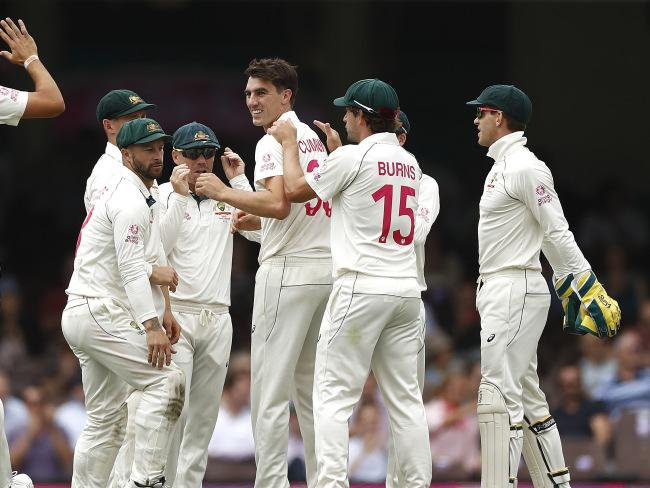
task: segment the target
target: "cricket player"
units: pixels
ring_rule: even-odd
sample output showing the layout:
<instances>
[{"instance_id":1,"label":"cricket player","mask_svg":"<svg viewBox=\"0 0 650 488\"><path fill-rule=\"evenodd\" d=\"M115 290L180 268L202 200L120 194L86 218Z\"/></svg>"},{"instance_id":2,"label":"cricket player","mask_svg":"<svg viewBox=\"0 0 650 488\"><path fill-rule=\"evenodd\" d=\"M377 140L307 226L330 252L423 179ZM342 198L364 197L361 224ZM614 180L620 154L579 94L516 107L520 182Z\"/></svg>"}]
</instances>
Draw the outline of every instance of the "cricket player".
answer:
<instances>
[{"instance_id":1,"label":"cricket player","mask_svg":"<svg viewBox=\"0 0 650 488\"><path fill-rule=\"evenodd\" d=\"M308 487L316 486L316 466L312 400L315 354L319 327L331 288L330 217L331 208L329 202L315 197L291 204L294 198L290 191L285 194L283 153L281 145L270 135L264 135L257 144L255 155L255 193L227 187L213 174L203 174L197 178L196 193L261 217L261 244L259 258L260 267L256 277L251 344L252 366L251 399L257 470L255 488L289 488L287 460L289 421L289 399L294 402L305 447L305 459ZM298 86L296 69L283 59L252 60L247 69L246 102L252 116L253 124L267 130L276 120L291 120L298 128L299 163L305 172L314 172L326 159L325 147L313 130L299 120L293 109ZM231 163L237 164L238 155L225 153Z\"/></svg>"},{"instance_id":2,"label":"cricket player","mask_svg":"<svg viewBox=\"0 0 650 488\"><path fill-rule=\"evenodd\" d=\"M480 284L477 293L477 308L481 317L481 381L478 394L478 413L482 451L482 488L516 487L518 466L522 450L536 487L549 486L569 487L570 476L564 460L559 434L538 380L536 349L546 322L550 301L549 289L541 273L539 256L542 249L554 271L556 288L565 308L565 330L575 333L589 332L604 337L615 335L620 323L620 310L616 301L609 297L591 270L589 264L578 247L565 219L549 168L527 148L524 131L532 113L532 103L525 93L511 85L494 85L485 89L478 98L467 103L478 108L474 122L478 130L478 144L488 148L488 156L495 161L488 174L480 202L480 218L478 227Z\"/></svg>"},{"instance_id":3,"label":"cricket player","mask_svg":"<svg viewBox=\"0 0 650 488\"><path fill-rule=\"evenodd\" d=\"M38 56L36 43L27 30L23 21L19 19L18 26L8 17L0 22L0 37L9 47L11 51L0 51L0 55L14 64L23 66L34 82L35 88L33 92L26 92L0 86L0 124L16 126L22 118L49 118L58 116L64 111L65 106L63 98L56 83L40 60ZM25 474L19 474L12 472L8 445L4 431L4 409L0 400L0 488L18 487L33 488L32 480Z\"/></svg>"},{"instance_id":4,"label":"cricket player","mask_svg":"<svg viewBox=\"0 0 650 488\"><path fill-rule=\"evenodd\" d=\"M170 439L184 403L185 376L171 361L173 350L167 332L161 325L165 302L160 287L151 285L148 276L151 265L146 258L148 241L159 243L161 251L159 205L149 192L153 182L162 172L164 143L171 139L153 119L142 118L126 122L119 132L116 141L123 158L120 176L114 187L97 201L87 216L78 237L74 272L66 293L70 296L62 317L62 332L81 364L88 419L75 449L72 488L105 488L115 458L124 436L128 387L141 391L141 400L135 416L135 450L128 488L143 487L163 488L165 463ZM166 285L175 288L171 278Z\"/></svg>"},{"instance_id":5,"label":"cricket player","mask_svg":"<svg viewBox=\"0 0 650 488\"><path fill-rule=\"evenodd\" d=\"M348 423L370 370L374 372L387 406L400 470L408 487L422 488L430 486L432 464L424 409L418 381L418 353L423 345L420 316L420 291L414 247L415 221L421 173L417 160L400 146L395 131L399 103L397 95L390 85L378 79L365 79L351 85L344 96L334 100L334 105L346 108L344 120L349 140L359 144L343 146L331 153L325 162L312 172L304 172L298 161L299 144L290 122L279 122L268 131L283 144L286 189L298 199L308 200L317 196L323 200L332 200L332 226L339 233L332 240L332 251L334 283L320 330L314 384L314 412L319 488L348 487Z\"/></svg>"},{"instance_id":6,"label":"cricket player","mask_svg":"<svg viewBox=\"0 0 650 488\"><path fill-rule=\"evenodd\" d=\"M104 154L101 155L88 178L84 195L84 203L87 214L102 194L108 191L112 184L122 165L122 155L116 144L116 137L121 127L130 120L146 117L147 110L156 108L156 105L145 102L141 97L131 90L118 89L108 92L99 102L96 111L97 119L102 126L107 138L107 142Z\"/></svg>"}]
</instances>

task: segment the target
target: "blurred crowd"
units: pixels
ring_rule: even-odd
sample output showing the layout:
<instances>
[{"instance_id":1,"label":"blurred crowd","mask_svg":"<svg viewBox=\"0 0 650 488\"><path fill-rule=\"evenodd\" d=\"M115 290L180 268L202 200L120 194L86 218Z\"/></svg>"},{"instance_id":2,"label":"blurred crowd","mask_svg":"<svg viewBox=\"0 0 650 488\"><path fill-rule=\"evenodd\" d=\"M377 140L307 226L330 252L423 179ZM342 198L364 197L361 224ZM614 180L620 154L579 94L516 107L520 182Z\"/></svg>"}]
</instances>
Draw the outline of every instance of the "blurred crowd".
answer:
<instances>
[{"instance_id":1,"label":"blurred crowd","mask_svg":"<svg viewBox=\"0 0 650 488\"><path fill-rule=\"evenodd\" d=\"M650 236L647 218L620 195L612 195L606 213L584 213L572 226L581 247L611 295L620 302L623 318L621 333L612 340L599 340L591 336L570 336L561 332L562 308L554 298L538 353L540 378L561 433L572 477L650 479L647 456L650 452L650 275L644 253ZM66 301L65 289L71 272L72 256L62 259L59 273L38 296L26 296L19 278L4 273L0 281L1 302L0 325L0 394L5 410L5 426L14 468L41 482L70 480L74 446L85 422L84 399L79 365L60 333L60 315ZM424 398L434 469L434 479L479 479L480 450L475 398L480 377L479 331L481 322L475 306L475 280L467 256L441 243L451 222L443 220L434 226L427 244L427 280L429 287L423 296L426 309L426 382ZM209 449L210 459L205 479L226 481L249 480L254 476L254 448L250 417L250 369L249 340L256 252L256 246L236 237L232 285L233 349L216 428ZM371 374L350 424L350 480L357 482L381 482L386 474L388 419L377 384ZM291 480L305 479L304 458L297 418L292 410L289 444L289 468ZM550 284L552 270L544 269Z\"/></svg>"}]
</instances>

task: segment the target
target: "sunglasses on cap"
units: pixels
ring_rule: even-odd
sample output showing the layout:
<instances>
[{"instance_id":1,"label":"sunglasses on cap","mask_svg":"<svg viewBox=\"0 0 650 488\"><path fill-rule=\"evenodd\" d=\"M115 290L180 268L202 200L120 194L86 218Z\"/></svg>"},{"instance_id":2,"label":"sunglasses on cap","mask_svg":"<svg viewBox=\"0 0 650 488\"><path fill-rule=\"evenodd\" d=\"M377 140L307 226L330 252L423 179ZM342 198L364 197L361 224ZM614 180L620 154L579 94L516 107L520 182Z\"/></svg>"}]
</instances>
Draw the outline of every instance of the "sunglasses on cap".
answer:
<instances>
[{"instance_id":1,"label":"sunglasses on cap","mask_svg":"<svg viewBox=\"0 0 650 488\"><path fill-rule=\"evenodd\" d=\"M501 112L501 110L496 109L489 107L477 107L476 117L479 119L482 117L484 112Z\"/></svg>"},{"instance_id":2,"label":"sunglasses on cap","mask_svg":"<svg viewBox=\"0 0 650 488\"><path fill-rule=\"evenodd\" d=\"M212 147L205 147L203 148L193 148L180 150L176 149L176 150L180 151L183 157L187 158L191 160L197 160L202 154L205 159L209 159L215 156L216 152L216 148Z\"/></svg>"}]
</instances>

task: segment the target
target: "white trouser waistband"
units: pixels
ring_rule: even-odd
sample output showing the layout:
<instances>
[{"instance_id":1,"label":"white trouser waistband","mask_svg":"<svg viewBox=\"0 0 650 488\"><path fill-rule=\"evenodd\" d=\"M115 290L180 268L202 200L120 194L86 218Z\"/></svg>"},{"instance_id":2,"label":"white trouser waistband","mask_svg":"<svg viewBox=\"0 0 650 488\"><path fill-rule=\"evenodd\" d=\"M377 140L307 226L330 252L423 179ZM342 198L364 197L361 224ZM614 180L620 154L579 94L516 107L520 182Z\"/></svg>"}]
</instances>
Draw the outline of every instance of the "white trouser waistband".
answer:
<instances>
[{"instance_id":1,"label":"white trouser waistband","mask_svg":"<svg viewBox=\"0 0 650 488\"><path fill-rule=\"evenodd\" d=\"M315 258L298 257L288 256L276 256L265 259L259 266L265 265L274 266L290 266L313 265L332 265L331 257Z\"/></svg>"},{"instance_id":2,"label":"white trouser waistband","mask_svg":"<svg viewBox=\"0 0 650 488\"><path fill-rule=\"evenodd\" d=\"M177 301L171 298L170 302L172 311L176 311L186 313L198 315L204 311L208 311L214 314L223 314L229 312L229 307L224 305L212 305L186 301Z\"/></svg>"},{"instance_id":3,"label":"white trouser waistband","mask_svg":"<svg viewBox=\"0 0 650 488\"><path fill-rule=\"evenodd\" d=\"M477 279L477 284L485 283L491 279L499 277L515 277L520 278L537 276L541 275L541 272L536 270L515 268L507 268L491 273L485 273L480 275Z\"/></svg>"}]
</instances>

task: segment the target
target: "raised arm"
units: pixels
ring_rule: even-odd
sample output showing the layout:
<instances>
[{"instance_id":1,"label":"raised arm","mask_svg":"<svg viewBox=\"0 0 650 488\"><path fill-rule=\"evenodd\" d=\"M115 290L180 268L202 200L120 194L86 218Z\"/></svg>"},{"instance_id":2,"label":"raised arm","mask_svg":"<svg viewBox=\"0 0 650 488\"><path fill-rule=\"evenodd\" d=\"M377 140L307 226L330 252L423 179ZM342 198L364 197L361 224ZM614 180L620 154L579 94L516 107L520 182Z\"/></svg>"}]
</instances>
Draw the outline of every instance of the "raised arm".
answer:
<instances>
[{"instance_id":1,"label":"raised arm","mask_svg":"<svg viewBox=\"0 0 650 488\"><path fill-rule=\"evenodd\" d=\"M17 25L8 17L0 22L0 37L9 47L11 51L1 51L0 55L14 64L23 65L34 82L34 91L28 93L28 99L23 118L51 118L60 115L65 109L65 104L61 93L55 81L38 57L37 48L35 41L28 32L23 21L19 19Z\"/></svg>"}]
</instances>

